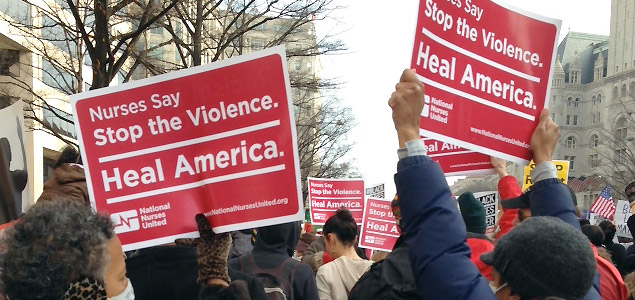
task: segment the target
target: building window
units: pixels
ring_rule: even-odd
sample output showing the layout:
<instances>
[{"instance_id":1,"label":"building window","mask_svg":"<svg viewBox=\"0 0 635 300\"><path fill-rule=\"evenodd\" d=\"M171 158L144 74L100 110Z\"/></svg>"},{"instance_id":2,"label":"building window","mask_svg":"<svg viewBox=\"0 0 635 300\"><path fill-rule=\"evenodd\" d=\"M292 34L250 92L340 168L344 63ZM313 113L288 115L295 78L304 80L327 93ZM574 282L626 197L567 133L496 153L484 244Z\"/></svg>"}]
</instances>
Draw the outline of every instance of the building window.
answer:
<instances>
[{"instance_id":1,"label":"building window","mask_svg":"<svg viewBox=\"0 0 635 300\"><path fill-rule=\"evenodd\" d=\"M594 112L592 115L592 124L596 124L596 115Z\"/></svg>"},{"instance_id":2,"label":"building window","mask_svg":"<svg viewBox=\"0 0 635 300\"><path fill-rule=\"evenodd\" d=\"M4 49L0 49L0 76L20 76L19 69L20 71L19 64L19 50Z\"/></svg>"},{"instance_id":3,"label":"building window","mask_svg":"<svg viewBox=\"0 0 635 300\"><path fill-rule=\"evenodd\" d=\"M602 95L600 94L598 94L597 97L598 104L600 104L602 101Z\"/></svg>"},{"instance_id":4,"label":"building window","mask_svg":"<svg viewBox=\"0 0 635 300\"><path fill-rule=\"evenodd\" d=\"M557 96L553 96L553 100L552 104L556 105L554 104L556 104Z\"/></svg>"},{"instance_id":5,"label":"building window","mask_svg":"<svg viewBox=\"0 0 635 300\"><path fill-rule=\"evenodd\" d=\"M251 44L252 51L256 51L260 50L264 48L263 42L262 41L254 40Z\"/></svg>"},{"instance_id":6,"label":"building window","mask_svg":"<svg viewBox=\"0 0 635 300\"><path fill-rule=\"evenodd\" d=\"M4 13L15 21L23 25L31 25L32 20L31 13L31 5L23 0L4 0L0 2L0 11Z\"/></svg>"},{"instance_id":7,"label":"building window","mask_svg":"<svg viewBox=\"0 0 635 300\"><path fill-rule=\"evenodd\" d=\"M49 127L55 132L62 135L76 139L77 138L74 124L70 123L73 119L73 115L53 107L51 109L47 108L43 108L43 123Z\"/></svg>"},{"instance_id":8,"label":"building window","mask_svg":"<svg viewBox=\"0 0 635 300\"><path fill-rule=\"evenodd\" d=\"M600 119L601 114L599 111L597 114L597 123L601 123L601 117Z\"/></svg>"},{"instance_id":9,"label":"building window","mask_svg":"<svg viewBox=\"0 0 635 300\"><path fill-rule=\"evenodd\" d=\"M627 154L626 149L618 149L616 150L615 151L615 161L618 163L622 164L626 163L627 159Z\"/></svg>"},{"instance_id":10,"label":"building window","mask_svg":"<svg viewBox=\"0 0 635 300\"><path fill-rule=\"evenodd\" d=\"M613 88L613 94L612 92L613 99L617 99L618 97L618 88L617 86Z\"/></svg>"},{"instance_id":11,"label":"building window","mask_svg":"<svg viewBox=\"0 0 635 300\"><path fill-rule=\"evenodd\" d=\"M566 117L566 125L570 125L570 121L571 117L572 116L568 115Z\"/></svg>"},{"instance_id":12,"label":"building window","mask_svg":"<svg viewBox=\"0 0 635 300\"><path fill-rule=\"evenodd\" d=\"M598 154L591 154L589 158L589 164L590 168L595 168L599 167L599 159Z\"/></svg>"},{"instance_id":13,"label":"building window","mask_svg":"<svg viewBox=\"0 0 635 300\"><path fill-rule=\"evenodd\" d=\"M629 86L629 92L631 96L635 95L635 82L631 82Z\"/></svg>"},{"instance_id":14,"label":"building window","mask_svg":"<svg viewBox=\"0 0 635 300\"><path fill-rule=\"evenodd\" d=\"M572 106L573 102L573 98L571 97L570 96L567 100L567 105L568 107Z\"/></svg>"},{"instance_id":15,"label":"building window","mask_svg":"<svg viewBox=\"0 0 635 300\"><path fill-rule=\"evenodd\" d=\"M551 116L552 121L555 122L557 121L555 119L556 115L555 113L554 113L552 113Z\"/></svg>"},{"instance_id":16,"label":"building window","mask_svg":"<svg viewBox=\"0 0 635 300\"><path fill-rule=\"evenodd\" d=\"M295 64L295 70L297 71L301 70L302 67L302 63L300 61L296 61Z\"/></svg>"},{"instance_id":17,"label":"building window","mask_svg":"<svg viewBox=\"0 0 635 300\"><path fill-rule=\"evenodd\" d=\"M599 137L595 134L591 136L591 147L594 148L598 146L599 144Z\"/></svg>"},{"instance_id":18,"label":"building window","mask_svg":"<svg viewBox=\"0 0 635 300\"><path fill-rule=\"evenodd\" d=\"M592 98L592 106L595 106L596 104L596 98L595 94Z\"/></svg>"},{"instance_id":19,"label":"building window","mask_svg":"<svg viewBox=\"0 0 635 300\"><path fill-rule=\"evenodd\" d=\"M578 125L578 116L576 115L574 115L573 120L573 125Z\"/></svg>"},{"instance_id":20,"label":"building window","mask_svg":"<svg viewBox=\"0 0 635 300\"><path fill-rule=\"evenodd\" d=\"M626 120L625 118L621 118L617 123L616 127L615 136L616 141L621 142L622 142L626 141L627 133Z\"/></svg>"},{"instance_id":21,"label":"building window","mask_svg":"<svg viewBox=\"0 0 635 300\"><path fill-rule=\"evenodd\" d=\"M569 136L566 140L565 148L566 147L568 149L575 149L576 145L576 141L574 137L573 136Z\"/></svg>"},{"instance_id":22,"label":"building window","mask_svg":"<svg viewBox=\"0 0 635 300\"><path fill-rule=\"evenodd\" d=\"M157 26L159 27L154 27L150 28L150 33L154 34L158 34L162 35L163 33L163 27Z\"/></svg>"},{"instance_id":23,"label":"building window","mask_svg":"<svg viewBox=\"0 0 635 300\"><path fill-rule=\"evenodd\" d=\"M54 176L54 172L55 160L45 157L43 157L43 182L47 182L46 181Z\"/></svg>"},{"instance_id":24,"label":"building window","mask_svg":"<svg viewBox=\"0 0 635 300\"><path fill-rule=\"evenodd\" d=\"M570 162L570 170L574 170L575 168L575 156L566 156L565 155L564 160L566 160Z\"/></svg>"},{"instance_id":25,"label":"building window","mask_svg":"<svg viewBox=\"0 0 635 300\"><path fill-rule=\"evenodd\" d=\"M162 46L158 43L150 43L149 46L150 46L148 56L150 58L161 60L163 59L163 51Z\"/></svg>"},{"instance_id":26,"label":"building window","mask_svg":"<svg viewBox=\"0 0 635 300\"><path fill-rule=\"evenodd\" d=\"M621 95L622 97L626 96L627 88L626 89L626 84L623 84L621 90Z\"/></svg>"},{"instance_id":27,"label":"building window","mask_svg":"<svg viewBox=\"0 0 635 300\"><path fill-rule=\"evenodd\" d=\"M580 98L576 98L575 100L574 107L579 107Z\"/></svg>"}]
</instances>

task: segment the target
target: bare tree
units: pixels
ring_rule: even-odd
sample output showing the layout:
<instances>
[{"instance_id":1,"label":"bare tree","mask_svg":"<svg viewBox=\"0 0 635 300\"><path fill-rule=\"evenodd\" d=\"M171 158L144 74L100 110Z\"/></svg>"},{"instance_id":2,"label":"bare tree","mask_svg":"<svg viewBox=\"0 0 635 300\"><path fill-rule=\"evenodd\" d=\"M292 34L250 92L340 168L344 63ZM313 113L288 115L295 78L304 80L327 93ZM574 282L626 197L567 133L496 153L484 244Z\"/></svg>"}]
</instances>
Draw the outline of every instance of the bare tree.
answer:
<instances>
[{"instance_id":1,"label":"bare tree","mask_svg":"<svg viewBox=\"0 0 635 300\"><path fill-rule=\"evenodd\" d=\"M632 86L626 100L613 100L617 102L611 109L616 112L614 117L609 120L608 124L600 129L597 138L592 135L591 141L592 145L593 153L590 159L590 168L597 170L590 175L598 175L603 177L607 183L613 187L612 192L622 199L626 199L624 192L624 188L635 179L635 88Z\"/></svg>"},{"instance_id":2,"label":"bare tree","mask_svg":"<svg viewBox=\"0 0 635 300\"><path fill-rule=\"evenodd\" d=\"M29 106L26 117L34 121L42 128L68 143L72 143L60 134L58 130L38 116L34 111L42 109L50 112L58 118L72 124L72 119L52 107L48 101L51 97L64 98L61 96L85 91L84 67L89 66L92 76L89 89L106 88L119 72L125 72L135 45L142 33L174 7L179 0L144 1L136 0L67 0L44 1L24 0L6 0L3 5L0 19L9 25L9 33L15 37L38 58L20 62L20 69L38 76L47 85L56 90L47 91L35 88L31 81L16 75L4 85L6 95L13 95L17 89L32 95L32 99L26 99Z\"/></svg>"}]
</instances>

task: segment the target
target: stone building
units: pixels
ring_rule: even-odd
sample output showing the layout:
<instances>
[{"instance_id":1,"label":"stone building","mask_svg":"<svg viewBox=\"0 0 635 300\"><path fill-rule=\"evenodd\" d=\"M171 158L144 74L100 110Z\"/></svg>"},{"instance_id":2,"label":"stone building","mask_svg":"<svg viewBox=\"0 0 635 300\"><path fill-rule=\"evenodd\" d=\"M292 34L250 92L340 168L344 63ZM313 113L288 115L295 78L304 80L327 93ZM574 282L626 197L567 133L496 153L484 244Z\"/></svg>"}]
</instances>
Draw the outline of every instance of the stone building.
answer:
<instances>
[{"instance_id":1,"label":"stone building","mask_svg":"<svg viewBox=\"0 0 635 300\"><path fill-rule=\"evenodd\" d=\"M570 185L576 193L579 208L584 211L589 207L606 184L612 184L614 199L624 199L622 195L625 184L635 179L635 170L631 166L635 160L633 149L635 149L635 119L631 116L635 108L635 1L611 0L611 17L610 36L606 36L574 32L569 32L557 48L557 60L555 65L549 103L552 118L560 127L561 136L554 155L554 159L570 161L569 181L575 183ZM463 180L453 187L453 191L460 192L478 186L496 188L497 177L491 177ZM522 178L522 168L514 167L509 172L517 178Z\"/></svg>"}]
</instances>

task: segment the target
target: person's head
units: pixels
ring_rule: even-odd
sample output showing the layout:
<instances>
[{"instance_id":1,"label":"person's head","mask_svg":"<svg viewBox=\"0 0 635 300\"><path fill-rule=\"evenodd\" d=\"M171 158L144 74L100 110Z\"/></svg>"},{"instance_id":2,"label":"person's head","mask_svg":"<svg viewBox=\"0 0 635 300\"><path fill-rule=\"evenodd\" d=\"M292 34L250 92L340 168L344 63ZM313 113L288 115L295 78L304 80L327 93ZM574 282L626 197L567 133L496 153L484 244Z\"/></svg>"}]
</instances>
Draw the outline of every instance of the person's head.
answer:
<instances>
[{"instance_id":1,"label":"person's head","mask_svg":"<svg viewBox=\"0 0 635 300\"><path fill-rule=\"evenodd\" d=\"M626 195L629 202L631 202L635 201L635 181L631 181L625 188L625 195Z\"/></svg>"},{"instance_id":2,"label":"person's head","mask_svg":"<svg viewBox=\"0 0 635 300\"><path fill-rule=\"evenodd\" d=\"M527 219L531 217L531 212L530 205L529 196L532 187L530 186L524 193L517 197L510 199L504 200L500 202L503 207L509 209L516 209L518 210L516 218L513 221L513 225L515 226ZM573 204L573 208L575 215L579 218L581 217L581 213L577 205L577 198L574 191L567 185L565 185L567 188L571 197Z\"/></svg>"},{"instance_id":3,"label":"person's head","mask_svg":"<svg viewBox=\"0 0 635 300\"><path fill-rule=\"evenodd\" d=\"M104 286L107 296L112 298L121 294L128 285L120 242L113 232L113 226L109 217L93 213L91 208L79 202L61 199L57 201L46 201L38 202L30 208L17 223L3 232L2 243L3 247L0 252L0 277L4 291L10 299L61 299L70 285L87 278L96 281Z\"/></svg>"},{"instance_id":4,"label":"person's head","mask_svg":"<svg viewBox=\"0 0 635 300\"><path fill-rule=\"evenodd\" d=\"M391 211L396 221L397 227L400 234L402 233L401 222L401 214L399 204L399 199L397 194L396 193L391 203Z\"/></svg>"},{"instance_id":5,"label":"person's head","mask_svg":"<svg viewBox=\"0 0 635 300\"><path fill-rule=\"evenodd\" d=\"M286 223L274 225L258 228L254 244L254 250L273 252L281 254L284 253L290 257L294 255L295 248L300 236L301 228L301 222L289 222L291 223Z\"/></svg>"},{"instance_id":6,"label":"person's head","mask_svg":"<svg viewBox=\"0 0 635 300\"><path fill-rule=\"evenodd\" d=\"M65 163L71 163L82 164L82 161L80 153L72 146L67 146L62 149L62 151L54 164L54 168L58 168L61 165Z\"/></svg>"},{"instance_id":7,"label":"person's head","mask_svg":"<svg viewBox=\"0 0 635 300\"><path fill-rule=\"evenodd\" d=\"M595 259L587 238L577 229L559 219L551 217L534 217L526 220L514 228L511 232L499 239L493 251L482 255L481 259L484 263L493 267L492 275L493 279L491 286L496 295L497 299L532 299L542 297L559 297L565 299L583 299L591 286L595 275Z\"/></svg>"},{"instance_id":8,"label":"person's head","mask_svg":"<svg viewBox=\"0 0 635 300\"><path fill-rule=\"evenodd\" d=\"M474 196L471 192L467 192L459 196L458 200L460 211L468 232L476 233L481 234L485 234L486 228L486 213L484 205L474 197Z\"/></svg>"},{"instance_id":9,"label":"person's head","mask_svg":"<svg viewBox=\"0 0 635 300\"><path fill-rule=\"evenodd\" d=\"M603 244L607 244L612 242L616 233L616 227L611 221L605 220L601 222L600 221L599 226L602 231L604 235Z\"/></svg>"},{"instance_id":10,"label":"person's head","mask_svg":"<svg viewBox=\"0 0 635 300\"><path fill-rule=\"evenodd\" d=\"M323 231L325 250L334 259L338 258L348 251L353 250L357 239L357 225L350 211L341 207L335 214L328 219L323 227Z\"/></svg>"},{"instance_id":11,"label":"person's head","mask_svg":"<svg viewBox=\"0 0 635 300\"><path fill-rule=\"evenodd\" d=\"M587 237L592 244L596 246L602 246L602 245L604 241L604 233L603 233L601 228L597 226L588 224L590 225L585 225L581 227L581 230L583 234Z\"/></svg>"}]
</instances>

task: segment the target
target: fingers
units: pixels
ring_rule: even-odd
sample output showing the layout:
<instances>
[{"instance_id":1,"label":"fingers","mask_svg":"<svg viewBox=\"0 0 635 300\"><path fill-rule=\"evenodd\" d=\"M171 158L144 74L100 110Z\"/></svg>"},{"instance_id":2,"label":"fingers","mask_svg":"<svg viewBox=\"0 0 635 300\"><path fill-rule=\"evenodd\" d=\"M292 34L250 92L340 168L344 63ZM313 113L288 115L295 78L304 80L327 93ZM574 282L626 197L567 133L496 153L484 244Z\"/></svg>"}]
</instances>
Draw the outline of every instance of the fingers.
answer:
<instances>
[{"instance_id":1,"label":"fingers","mask_svg":"<svg viewBox=\"0 0 635 300\"><path fill-rule=\"evenodd\" d=\"M183 246L196 247L198 243L198 239L186 238L180 238L173 241L178 245Z\"/></svg>"},{"instance_id":2,"label":"fingers","mask_svg":"<svg viewBox=\"0 0 635 300\"><path fill-rule=\"evenodd\" d=\"M400 78L400 82L405 82L421 84L414 70L412 69L408 69L404 70Z\"/></svg>"},{"instance_id":3,"label":"fingers","mask_svg":"<svg viewBox=\"0 0 635 300\"><path fill-rule=\"evenodd\" d=\"M203 214L196 214L195 218L198 228L201 237L208 235L214 235L214 232L213 232L208 220L207 219Z\"/></svg>"}]
</instances>

